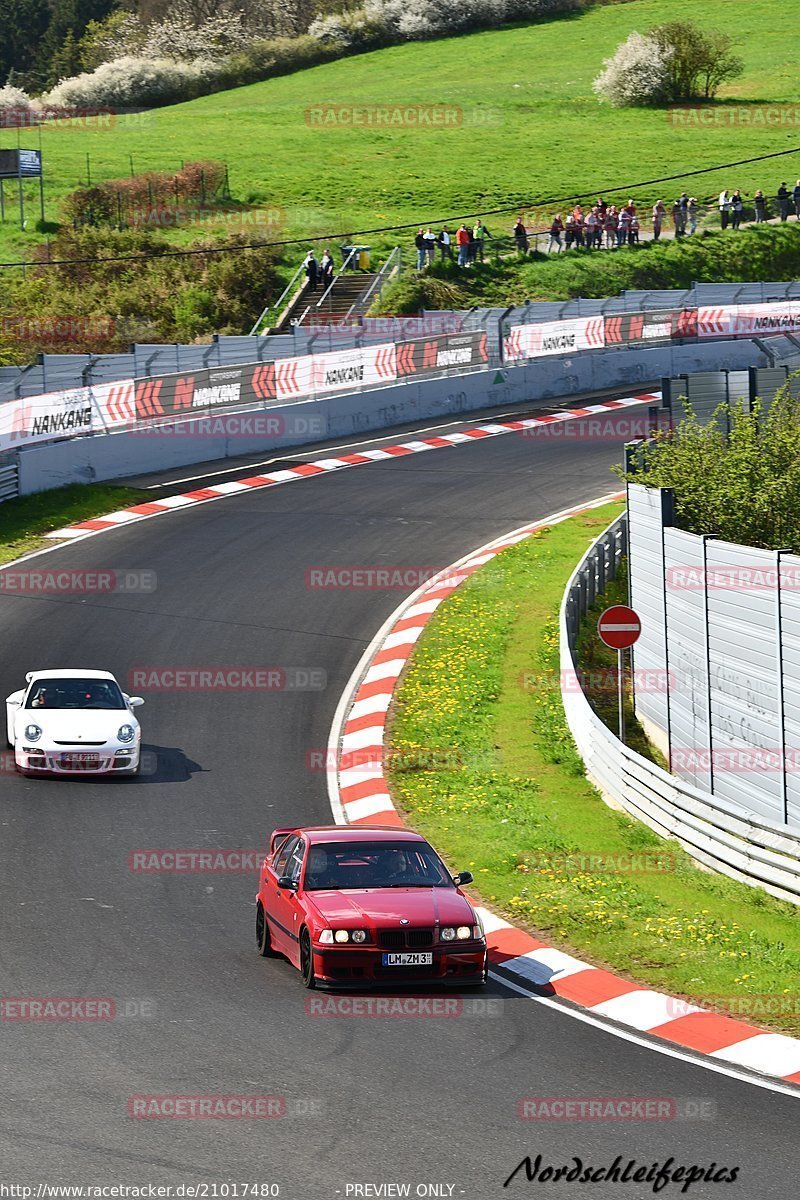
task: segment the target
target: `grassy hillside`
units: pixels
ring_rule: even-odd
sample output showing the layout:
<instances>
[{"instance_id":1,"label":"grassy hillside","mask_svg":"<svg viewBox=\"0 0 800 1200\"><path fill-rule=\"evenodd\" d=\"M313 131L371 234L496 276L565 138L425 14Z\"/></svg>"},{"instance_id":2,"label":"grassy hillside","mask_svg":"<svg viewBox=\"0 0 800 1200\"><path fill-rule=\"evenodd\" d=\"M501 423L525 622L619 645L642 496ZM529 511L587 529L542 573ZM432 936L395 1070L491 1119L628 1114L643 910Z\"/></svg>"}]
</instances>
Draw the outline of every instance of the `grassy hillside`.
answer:
<instances>
[{"instance_id":1,"label":"grassy hillside","mask_svg":"<svg viewBox=\"0 0 800 1200\"><path fill-rule=\"evenodd\" d=\"M92 180L151 169L177 167L182 160L221 158L229 162L232 191L238 199L283 208L288 234L358 229L398 223L432 221L523 201L613 186L800 144L800 123L745 127L724 124L676 129L665 112L601 108L590 88L603 60L632 29L643 30L663 20L685 18L725 29L737 38L747 70L722 99L796 107L796 62L800 41L794 9L780 0L706 0L701 9L689 0L634 0L541 24L476 34L463 38L395 47L147 114L140 127L121 121L111 130L47 127L41 133L47 174L47 217L55 220L61 196L86 180L86 155L90 156ZM391 104L459 105L464 124L454 129L311 127L304 116L310 104ZM727 185L751 192L800 175L800 156L699 178L691 189L700 197ZM0 233L0 259L17 258L40 234L15 231L10 207ZM640 201L653 200L678 189L673 185L635 190ZM1 144L16 145L16 131L5 131ZM22 137L22 144L36 145L36 132Z\"/></svg>"}]
</instances>

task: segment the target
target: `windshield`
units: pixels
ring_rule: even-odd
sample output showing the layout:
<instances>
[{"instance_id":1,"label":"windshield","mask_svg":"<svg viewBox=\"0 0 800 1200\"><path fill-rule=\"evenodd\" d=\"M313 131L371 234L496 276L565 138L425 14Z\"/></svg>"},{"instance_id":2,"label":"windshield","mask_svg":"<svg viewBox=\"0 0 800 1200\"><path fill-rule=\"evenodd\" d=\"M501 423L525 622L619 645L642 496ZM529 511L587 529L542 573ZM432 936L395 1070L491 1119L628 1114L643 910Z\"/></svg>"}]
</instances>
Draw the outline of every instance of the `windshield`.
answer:
<instances>
[{"instance_id":1,"label":"windshield","mask_svg":"<svg viewBox=\"0 0 800 1200\"><path fill-rule=\"evenodd\" d=\"M435 851L426 842L392 841L351 843L329 843L314 845L310 849L304 887L309 890L429 887L454 887L453 881Z\"/></svg>"},{"instance_id":2,"label":"windshield","mask_svg":"<svg viewBox=\"0 0 800 1200\"><path fill-rule=\"evenodd\" d=\"M73 709L120 710L127 708L119 687L115 681L103 679L59 678L47 678L32 681L25 705L26 709L51 710Z\"/></svg>"}]
</instances>

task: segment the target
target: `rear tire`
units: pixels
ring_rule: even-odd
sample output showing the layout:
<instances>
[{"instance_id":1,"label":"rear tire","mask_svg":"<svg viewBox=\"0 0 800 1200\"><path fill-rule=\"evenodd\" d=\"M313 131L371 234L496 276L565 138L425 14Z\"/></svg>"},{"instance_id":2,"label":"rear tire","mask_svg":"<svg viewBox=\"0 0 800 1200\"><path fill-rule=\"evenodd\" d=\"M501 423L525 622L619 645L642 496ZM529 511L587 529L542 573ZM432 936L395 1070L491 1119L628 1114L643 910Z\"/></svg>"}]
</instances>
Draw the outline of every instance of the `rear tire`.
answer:
<instances>
[{"instance_id":1,"label":"rear tire","mask_svg":"<svg viewBox=\"0 0 800 1200\"><path fill-rule=\"evenodd\" d=\"M316 981L314 972L313 953L310 936L308 931L305 927L300 934L300 967L301 975L304 987L309 990L314 990L316 986Z\"/></svg>"},{"instance_id":2,"label":"rear tire","mask_svg":"<svg viewBox=\"0 0 800 1200\"><path fill-rule=\"evenodd\" d=\"M259 955L263 957L278 957L272 947L268 924L261 901L257 903L256 916L256 943Z\"/></svg>"}]
</instances>

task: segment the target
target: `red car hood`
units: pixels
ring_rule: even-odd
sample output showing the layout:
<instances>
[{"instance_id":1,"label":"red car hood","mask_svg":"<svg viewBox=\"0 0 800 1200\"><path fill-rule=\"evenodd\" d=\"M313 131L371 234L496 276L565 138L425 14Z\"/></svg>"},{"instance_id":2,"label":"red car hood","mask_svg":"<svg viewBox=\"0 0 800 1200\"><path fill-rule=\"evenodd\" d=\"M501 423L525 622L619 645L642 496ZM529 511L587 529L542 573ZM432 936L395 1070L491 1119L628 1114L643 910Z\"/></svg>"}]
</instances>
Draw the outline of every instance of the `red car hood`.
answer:
<instances>
[{"instance_id":1,"label":"red car hood","mask_svg":"<svg viewBox=\"0 0 800 1200\"><path fill-rule=\"evenodd\" d=\"M419 887L336 891L316 891L306 895L325 921L331 924L368 924L374 927L398 927L401 918L406 918L410 927L454 926L475 923L473 910L467 899L456 890L448 888L424 888Z\"/></svg>"}]
</instances>

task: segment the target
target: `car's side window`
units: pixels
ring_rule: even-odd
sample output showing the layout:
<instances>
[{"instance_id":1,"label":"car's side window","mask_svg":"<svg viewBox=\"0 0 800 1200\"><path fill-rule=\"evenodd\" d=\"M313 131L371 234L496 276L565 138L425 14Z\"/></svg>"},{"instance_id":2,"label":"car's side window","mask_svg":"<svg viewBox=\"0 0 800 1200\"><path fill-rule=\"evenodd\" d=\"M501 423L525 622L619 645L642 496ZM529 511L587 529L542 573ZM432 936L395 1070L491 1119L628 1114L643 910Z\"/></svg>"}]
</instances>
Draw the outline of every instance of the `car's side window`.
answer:
<instances>
[{"instance_id":1,"label":"car's side window","mask_svg":"<svg viewBox=\"0 0 800 1200\"><path fill-rule=\"evenodd\" d=\"M299 882L305 850L305 847L302 841L298 841L287 867L286 872L292 878L295 883Z\"/></svg>"},{"instance_id":2,"label":"car's side window","mask_svg":"<svg viewBox=\"0 0 800 1200\"><path fill-rule=\"evenodd\" d=\"M289 837L284 843L279 852L274 862L274 869L278 877L289 873L286 865L289 858L299 841L299 837L295 835Z\"/></svg>"}]
</instances>

